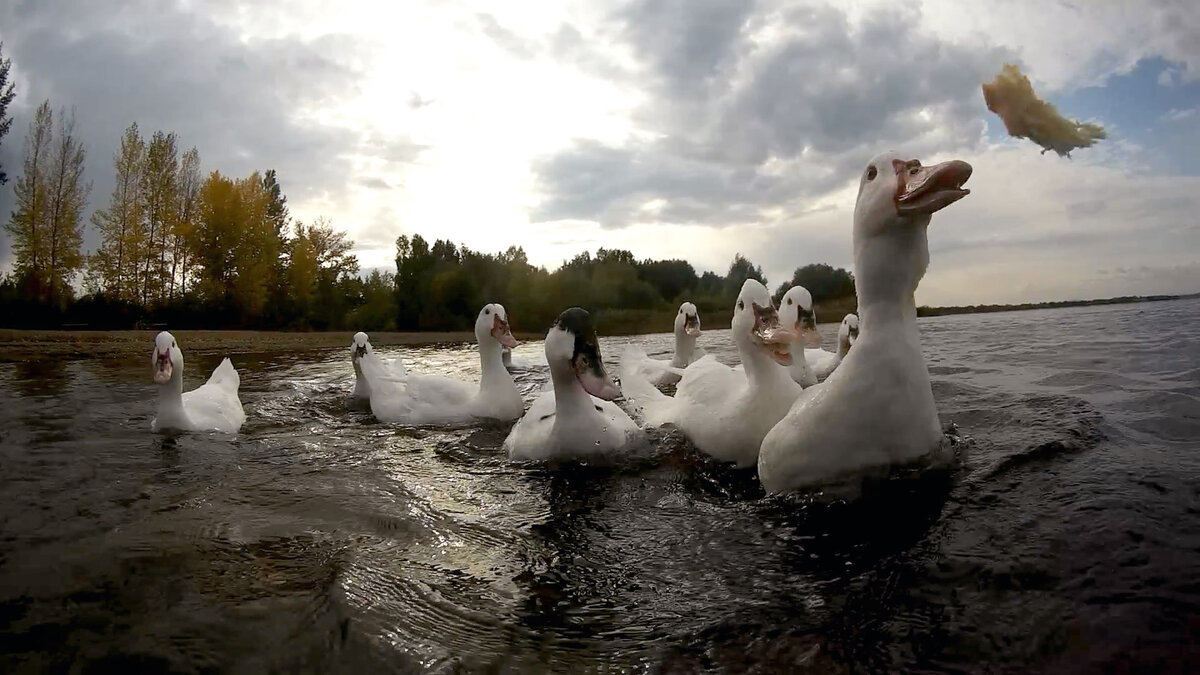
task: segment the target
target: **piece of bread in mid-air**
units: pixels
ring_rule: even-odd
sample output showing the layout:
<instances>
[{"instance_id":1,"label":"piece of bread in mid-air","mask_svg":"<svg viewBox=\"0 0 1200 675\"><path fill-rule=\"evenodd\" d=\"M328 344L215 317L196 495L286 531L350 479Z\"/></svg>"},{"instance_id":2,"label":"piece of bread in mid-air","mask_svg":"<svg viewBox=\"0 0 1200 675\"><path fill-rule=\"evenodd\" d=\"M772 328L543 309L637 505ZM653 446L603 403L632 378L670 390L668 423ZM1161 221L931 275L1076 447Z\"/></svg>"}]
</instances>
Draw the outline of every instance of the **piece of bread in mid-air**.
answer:
<instances>
[{"instance_id":1,"label":"piece of bread in mid-air","mask_svg":"<svg viewBox=\"0 0 1200 675\"><path fill-rule=\"evenodd\" d=\"M1001 72L992 82L983 84L982 88L987 108L1001 117L1009 134L1015 137L1029 138L1043 148L1043 154L1048 150L1053 150L1060 156L1070 157L1070 151L1076 148L1089 147L1097 140L1106 138L1106 132L1100 125L1072 121L1061 116L1053 105L1038 98L1029 80L1016 65L1006 64Z\"/></svg>"}]
</instances>

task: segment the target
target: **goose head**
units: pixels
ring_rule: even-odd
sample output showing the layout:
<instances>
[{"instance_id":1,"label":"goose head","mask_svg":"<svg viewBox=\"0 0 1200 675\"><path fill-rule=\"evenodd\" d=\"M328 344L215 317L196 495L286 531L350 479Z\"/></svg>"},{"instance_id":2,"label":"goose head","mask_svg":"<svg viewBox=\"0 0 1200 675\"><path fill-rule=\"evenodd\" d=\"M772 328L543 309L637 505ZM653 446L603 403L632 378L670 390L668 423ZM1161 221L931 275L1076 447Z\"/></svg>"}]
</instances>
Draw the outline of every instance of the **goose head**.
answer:
<instances>
[{"instance_id":1,"label":"goose head","mask_svg":"<svg viewBox=\"0 0 1200 675\"><path fill-rule=\"evenodd\" d=\"M161 385L165 385L173 380L177 371L181 374L184 364L182 352L177 346L177 342L173 335L164 331L156 336L154 349L151 362L154 369L153 378L154 382Z\"/></svg>"},{"instance_id":2,"label":"goose head","mask_svg":"<svg viewBox=\"0 0 1200 675\"><path fill-rule=\"evenodd\" d=\"M789 329L794 330L798 340L806 346L817 348L820 344L820 338L816 328L816 316L811 294L805 287L797 285L789 289L780 300L778 312L781 325Z\"/></svg>"},{"instance_id":3,"label":"goose head","mask_svg":"<svg viewBox=\"0 0 1200 675\"><path fill-rule=\"evenodd\" d=\"M778 313L765 286L753 279L746 279L735 304L731 327L734 339L744 353L759 351L781 365L787 366L791 365L790 343L795 339L796 335L794 331L781 324Z\"/></svg>"},{"instance_id":4,"label":"goose head","mask_svg":"<svg viewBox=\"0 0 1200 675\"><path fill-rule=\"evenodd\" d=\"M674 321L674 334L678 337L686 336L697 337L701 335L700 322L696 306L690 302L685 302L681 304Z\"/></svg>"},{"instance_id":5,"label":"goose head","mask_svg":"<svg viewBox=\"0 0 1200 675\"><path fill-rule=\"evenodd\" d=\"M838 336L839 340L839 345L844 351L848 351L854 344L857 340L859 332L859 320L856 314L850 313L844 317L839 328Z\"/></svg>"},{"instance_id":6,"label":"goose head","mask_svg":"<svg viewBox=\"0 0 1200 675\"><path fill-rule=\"evenodd\" d=\"M482 344L487 340L494 340L502 346L510 349L516 346L517 342L511 332L506 311L504 307L496 302L483 306L478 316L475 326L475 335Z\"/></svg>"},{"instance_id":7,"label":"goose head","mask_svg":"<svg viewBox=\"0 0 1200 675\"><path fill-rule=\"evenodd\" d=\"M928 265L927 227L934 213L965 197L970 192L962 187L972 174L972 167L966 162L953 160L925 167L919 161L888 152L874 157L863 170L855 206L853 235L856 279L861 304L887 295L893 300L910 301Z\"/></svg>"},{"instance_id":8,"label":"goose head","mask_svg":"<svg viewBox=\"0 0 1200 675\"><path fill-rule=\"evenodd\" d=\"M353 363L357 363L362 357L373 352L373 347L369 341L368 336L365 332L358 332L353 336L352 343L350 347L350 351Z\"/></svg>"},{"instance_id":9,"label":"goose head","mask_svg":"<svg viewBox=\"0 0 1200 675\"><path fill-rule=\"evenodd\" d=\"M588 312L578 307L573 307L561 313L547 335L545 342L546 357L552 371L558 373L571 373L588 393L600 399L611 400L620 395L620 390L605 371L596 334Z\"/></svg>"}]
</instances>

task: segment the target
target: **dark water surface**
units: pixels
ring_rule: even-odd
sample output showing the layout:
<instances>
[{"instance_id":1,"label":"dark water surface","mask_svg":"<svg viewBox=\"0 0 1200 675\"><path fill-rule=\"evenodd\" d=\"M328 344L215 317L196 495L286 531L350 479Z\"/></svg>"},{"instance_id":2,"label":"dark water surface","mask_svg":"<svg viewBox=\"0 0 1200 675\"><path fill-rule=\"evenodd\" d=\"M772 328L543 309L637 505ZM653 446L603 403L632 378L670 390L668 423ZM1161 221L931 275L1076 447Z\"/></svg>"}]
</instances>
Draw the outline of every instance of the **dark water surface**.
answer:
<instances>
[{"instance_id":1,"label":"dark water surface","mask_svg":"<svg viewBox=\"0 0 1200 675\"><path fill-rule=\"evenodd\" d=\"M126 362L70 361L0 366L0 672L92 670L287 672L696 670L733 671L1183 670L1200 662L1200 300L922 319L925 350L942 419L962 435L959 466L913 479L870 483L853 503L764 499L754 476L704 461L674 432L656 432L650 454L615 466L551 468L510 464L499 450L507 424L446 430L392 428L345 406L353 376L346 349L266 356L235 354L248 420L238 436L192 434L170 439L149 432L155 392L146 358ZM451 347L395 350L415 369L478 375L474 349ZM662 335L601 340L611 362L630 340L664 353L671 339ZM220 357L188 356L185 387L198 386ZM726 331L706 331L700 345L728 362L735 358ZM528 399L543 385L547 373L536 369L517 378ZM518 348L518 362L540 352L540 342ZM837 326L822 326L828 345Z\"/></svg>"}]
</instances>

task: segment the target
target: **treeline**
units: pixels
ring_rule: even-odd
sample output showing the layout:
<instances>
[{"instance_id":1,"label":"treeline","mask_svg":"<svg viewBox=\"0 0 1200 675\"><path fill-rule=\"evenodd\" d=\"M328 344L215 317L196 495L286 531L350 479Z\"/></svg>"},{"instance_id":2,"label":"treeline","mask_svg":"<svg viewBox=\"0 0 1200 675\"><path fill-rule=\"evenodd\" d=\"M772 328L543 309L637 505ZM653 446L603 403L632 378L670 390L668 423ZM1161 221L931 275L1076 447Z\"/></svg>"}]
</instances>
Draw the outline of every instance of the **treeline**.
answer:
<instances>
[{"instance_id":1,"label":"treeline","mask_svg":"<svg viewBox=\"0 0 1200 675\"><path fill-rule=\"evenodd\" d=\"M548 326L562 309L574 305L588 307L607 334L669 330L673 313L684 299L698 305L704 326L727 327L738 291L748 277L767 283L760 267L736 253L724 276L708 271L699 274L688 261L639 259L629 250L599 248L594 255L583 251L552 272L530 264L522 247L511 247L498 255L478 252L442 239L431 243L419 235L401 236L397 240L396 270L396 328L403 330L465 330L472 326L479 307L490 301L500 300L511 310L516 328L538 332ZM794 277L811 281L819 302L846 294L854 294L851 274L823 265L811 265L797 270ZM783 284L777 294L781 295L791 284Z\"/></svg>"},{"instance_id":2,"label":"treeline","mask_svg":"<svg viewBox=\"0 0 1200 675\"><path fill-rule=\"evenodd\" d=\"M580 253L552 272L529 263L524 249L515 245L500 253L485 253L445 240L402 235L396 241L396 273L374 270L362 277L351 240L323 217L307 223L292 218L278 177L273 169L238 177L202 169L198 148L184 149L175 133L159 130L146 137L135 122L125 130L112 163L113 189L106 202L83 221L91 184L84 176L86 150L74 133L74 112L54 113L48 100L38 108L27 135L21 173L14 181L16 208L4 226L12 240L14 271L0 279L0 322L7 327L123 329L164 325L174 328L248 328L304 330L463 330L471 328L481 305L498 301L510 307L516 329L540 333L564 307L579 305L593 310L606 333L667 330L678 303L689 299L701 309L704 326L727 326L736 294L747 277L767 283L760 267L736 253L726 273L697 272L688 261L639 259L630 251L609 249ZM836 322L852 303L854 282L849 272L822 264L797 269L791 283L780 285L777 296L793 283L803 283L820 303L828 301L841 312L818 317ZM4 115L13 90L6 85L7 62L0 60L0 138L12 121ZM88 255L82 251L85 229L90 224L99 243Z\"/></svg>"},{"instance_id":3,"label":"treeline","mask_svg":"<svg viewBox=\"0 0 1200 675\"><path fill-rule=\"evenodd\" d=\"M921 306L917 308L917 316L936 316L979 313L987 313L1085 306L1093 306L1163 301L1195 297L1200 297L1200 294L1186 295L1121 296L1101 299L1058 301L1014 304L996 304L936 307Z\"/></svg>"}]
</instances>

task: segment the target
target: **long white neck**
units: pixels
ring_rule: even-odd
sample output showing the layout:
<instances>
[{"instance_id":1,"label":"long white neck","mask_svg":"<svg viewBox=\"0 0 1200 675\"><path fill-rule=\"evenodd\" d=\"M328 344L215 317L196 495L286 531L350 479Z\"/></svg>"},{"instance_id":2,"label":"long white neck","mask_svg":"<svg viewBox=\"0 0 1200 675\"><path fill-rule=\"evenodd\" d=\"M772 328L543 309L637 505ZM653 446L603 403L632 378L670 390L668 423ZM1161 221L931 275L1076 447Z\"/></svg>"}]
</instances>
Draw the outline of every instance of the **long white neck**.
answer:
<instances>
[{"instance_id":1,"label":"long white neck","mask_svg":"<svg viewBox=\"0 0 1200 675\"><path fill-rule=\"evenodd\" d=\"M563 363L552 363L550 369L555 396L556 412L556 423L573 416L590 414L594 409L595 405L591 397L583 388L569 364Z\"/></svg>"},{"instance_id":2,"label":"long white neck","mask_svg":"<svg viewBox=\"0 0 1200 675\"><path fill-rule=\"evenodd\" d=\"M836 354L839 359L843 359L847 354L849 350L850 346L848 339L843 339L839 337L837 350Z\"/></svg>"},{"instance_id":3,"label":"long white neck","mask_svg":"<svg viewBox=\"0 0 1200 675\"><path fill-rule=\"evenodd\" d=\"M696 337L683 332L675 334L675 349L674 356L671 362L671 366L679 368L687 367L691 362L695 351Z\"/></svg>"},{"instance_id":4,"label":"long white neck","mask_svg":"<svg viewBox=\"0 0 1200 675\"><path fill-rule=\"evenodd\" d=\"M359 358L353 358L352 362L356 377L354 395L355 398L370 398L369 386L366 378L363 373Z\"/></svg>"},{"instance_id":5,"label":"long white neck","mask_svg":"<svg viewBox=\"0 0 1200 675\"><path fill-rule=\"evenodd\" d=\"M788 370L775 363L761 348L753 344L739 340L738 345L739 354L743 364L743 368L751 387L771 387L777 384L791 381L791 376Z\"/></svg>"},{"instance_id":6,"label":"long white neck","mask_svg":"<svg viewBox=\"0 0 1200 675\"><path fill-rule=\"evenodd\" d=\"M180 427L185 426L188 419L183 406L182 395L182 366L174 368L170 379L167 383L159 385L157 413L157 421L160 426Z\"/></svg>"},{"instance_id":7,"label":"long white neck","mask_svg":"<svg viewBox=\"0 0 1200 675\"><path fill-rule=\"evenodd\" d=\"M915 290L927 267L929 258L925 223L893 227L862 242L856 241L854 258L860 332L860 336L885 335L884 331L899 331L916 335L916 319Z\"/></svg>"},{"instance_id":8,"label":"long white neck","mask_svg":"<svg viewBox=\"0 0 1200 675\"><path fill-rule=\"evenodd\" d=\"M509 390L515 391L515 385L511 376L503 362L502 345L490 336L477 338L480 355L481 373L480 390L481 394Z\"/></svg>"},{"instance_id":9,"label":"long white neck","mask_svg":"<svg viewBox=\"0 0 1200 675\"><path fill-rule=\"evenodd\" d=\"M805 353L805 343L800 339L791 343L792 364L788 369L792 379L803 387L808 387L817 383L816 375L810 369Z\"/></svg>"}]
</instances>

